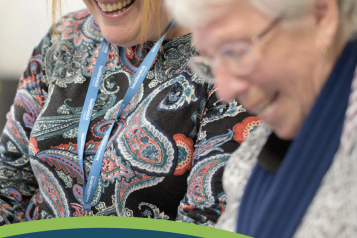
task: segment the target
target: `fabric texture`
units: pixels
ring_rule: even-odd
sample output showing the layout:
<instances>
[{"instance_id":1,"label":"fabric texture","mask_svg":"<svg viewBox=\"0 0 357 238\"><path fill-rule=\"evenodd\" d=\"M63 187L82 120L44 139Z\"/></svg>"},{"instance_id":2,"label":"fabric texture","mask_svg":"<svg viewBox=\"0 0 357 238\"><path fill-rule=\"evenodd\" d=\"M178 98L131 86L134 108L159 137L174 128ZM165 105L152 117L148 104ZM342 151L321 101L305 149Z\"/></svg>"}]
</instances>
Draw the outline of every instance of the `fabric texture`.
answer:
<instances>
[{"instance_id":1,"label":"fabric texture","mask_svg":"<svg viewBox=\"0 0 357 238\"><path fill-rule=\"evenodd\" d=\"M357 65L357 45L354 41L346 46L308 116L305 121L299 133L289 148L279 169L276 173L269 171L257 164L252 173L243 196L237 223L237 232L254 237L268 238L273 237L287 238L292 236L305 213L332 161L334 156L338 149L354 73Z\"/></svg>"},{"instance_id":2,"label":"fabric texture","mask_svg":"<svg viewBox=\"0 0 357 238\"><path fill-rule=\"evenodd\" d=\"M191 45L189 35L165 41L142 86L114 128L103 161L100 179L90 213L82 210L83 179L79 169L77 151L77 137L78 125L89 82L102 40L100 30L87 9L66 15L57 26L59 36L48 33L34 50L27 68L20 81L14 103L7 117L7 122L0 141L0 224L63 217L90 216L115 216L142 217L174 220L210 226L214 225L220 215L225 209L227 200L221 182L224 167L230 155L249 134L256 119L252 117L235 101L223 104L215 97L215 86L206 84L187 67L188 58L199 54ZM96 101L85 146L84 165L87 176L91 166L93 158L110 120L112 120L139 65L154 43L148 41L144 46L144 52L139 51L139 46L125 48L116 46L111 46L98 97Z\"/></svg>"},{"instance_id":3,"label":"fabric texture","mask_svg":"<svg viewBox=\"0 0 357 238\"><path fill-rule=\"evenodd\" d=\"M349 140L349 144L342 143L339 148L339 143L341 136L334 138L320 134L316 134L320 139L323 144L323 148L327 151L326 147L333 147L328 142L321 140L321 136L328 140L338 139L335 148L339 150L334 154L331 167L328 163L328 172L324 174L322 182L319 182L317 193L313 193L312 201L307 201L308 205L307 210L300 211L302 215L297 222L298 229L289 227L294 232L282 234L277 234L276 232L284 231L295 214L293 210L288 210L291 214L287 216L281 216L284 220L275 225L270 224L276 222L280 219L274 219L275 212L281 204L280 198L277 198L270 208L274 210L270 215L269 219L265 219L267 225L275 226L275 230L271 233L264 233L264 229L255 232L254 237L263 237L268 234L273 235L272 237L351 237L357 236L357 226L355 222L357 219L357 204L355 201L357 179L355 174L357 166L356 155L356 141L357 131L344 131L342 138L346 137L347 133ZM248 209L242 201L242 195L245 188L249 189L247 182L252 171L261 170L256 166L257 152L253 155L251 150L243 144L250 143L265 144L266 138L270 135L270 130L266 125L257 130L256 134L243 143L241 147L234 154L228 164L224 176L224 185L229 201L226 212L220 219L217 225L218 228L236 231L237 215L229 218L227 214L234 214L234 210L238 215L238 209ZM339 128L335 125L330 125L330 131L337 130L342 130L342 124L346 128L351 128L351 124L355 124L357 120L356 114L352 117L348 117L344 120L346 110L335 104L330 107L333 113L340 113L340 122L334 122L340 125ZM275 173L264 171L266 176L261 178L261 183L265 185L265 189L260 189L258 196L267 196L271 190L271 186L276 183L276 178L268 179L272 177L276 177ZM350 79L353 78L356 66L356 61L354 58L353 65L349 65L352 61L345 60L339 63L336 67L343 73L350 73ZM304 169L297 174L301 177L308 177L311 182L311 175L309 178L307 171L314 167L315 160L327 158L316 155L303 165ZM303 204L304 196L308 191L309 184L305 184L302 188L302 192L298 192L298 186L293 186L293 192L298 204ZM347 112L351 111L355 104L355 102L353 86L348 88L346 95L350 95ZM236 186L235 191L229 192L228 184L232 184L236 179L242 179L239 183L239 187ZM319 118L316 123L323 125L327 128L323 113L320 113ZM347 48L348 52L354 54L352 57L356 58L356 48ZM296 203L291 199L288 204L292 209L297 208ZM284 158L282 165L279 169L278 174L285 169L284 164L287 158ZM329 96L333 101L342 100L341 97L334 97L330 93ZM309 138L314 135L314 127L308 133ZM299 169L295 166L294 170L290 172L291 177ZM324 162L329 163L326 161L321 161L316 165L322 167ZM351 148L351 153L346 152L345 147ZM282 184L279 191L286 190ZM264 204L264 198L259 200L260 204ZM356 85L356 77L355 77L352 85ZM263 146L257 150L261 151ZM353 139L353 146L350 146ZM240 212L239 216L244 216ZM347 99L344 103L347 105ZM259 206L253 209L259 209ZM347 140L340 140L343 142ZM251 199L249 202L253 203Z\"/></svg>"}]
</instances>

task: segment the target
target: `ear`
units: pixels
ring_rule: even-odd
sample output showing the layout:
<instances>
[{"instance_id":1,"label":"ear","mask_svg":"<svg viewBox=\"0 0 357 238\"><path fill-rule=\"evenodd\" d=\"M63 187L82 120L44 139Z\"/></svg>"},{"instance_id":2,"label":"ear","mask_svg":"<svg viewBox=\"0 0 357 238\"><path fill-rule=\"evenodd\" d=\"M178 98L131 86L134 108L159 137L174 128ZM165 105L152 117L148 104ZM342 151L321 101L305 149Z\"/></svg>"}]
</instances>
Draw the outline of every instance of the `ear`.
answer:
<instances>
[{"instance_id":1,"label":"ear","mask_svg":"<svg viewBox=\"0 0 357 238\"><path fill-rule=\"evenodd\" d=\"M336 36L338 32L340 22L339 17L339 11L338 0L317 0L315 7L315 15L317 28L316 41L318 48L330 48L333 46Z\"/></svg>"}]
</instances>

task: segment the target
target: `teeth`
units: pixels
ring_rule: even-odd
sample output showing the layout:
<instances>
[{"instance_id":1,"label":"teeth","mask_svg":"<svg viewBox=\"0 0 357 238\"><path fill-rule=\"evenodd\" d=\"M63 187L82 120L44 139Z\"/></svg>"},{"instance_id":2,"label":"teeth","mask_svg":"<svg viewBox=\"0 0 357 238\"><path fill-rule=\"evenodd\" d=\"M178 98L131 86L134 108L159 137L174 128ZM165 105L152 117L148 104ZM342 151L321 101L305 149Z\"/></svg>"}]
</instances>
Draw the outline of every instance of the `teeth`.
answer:
<instances>
[{"instance_id":1,"label":"teeth","mask_svg":"<svg viewBox=\"0 0 357 238\"><path fill-rule=\"evenodd\" d=\"M103 11L107 11L106 5L102 4L100 6Z\"/></svg>"},{"instance_id":2,"label":"teeth","mask_svg":"<svg viewBox=\"0 0 357 238\"><path fill-rule=\"evenodd\" d=\"M122 9L132 3L132 0L125 0L123 1L118 1L117 3L111 4L104 4L97 2L102 11L109 12L115 11L118 10L117 12L121 12L127 9Z\"/></svg>"}]
</instances>

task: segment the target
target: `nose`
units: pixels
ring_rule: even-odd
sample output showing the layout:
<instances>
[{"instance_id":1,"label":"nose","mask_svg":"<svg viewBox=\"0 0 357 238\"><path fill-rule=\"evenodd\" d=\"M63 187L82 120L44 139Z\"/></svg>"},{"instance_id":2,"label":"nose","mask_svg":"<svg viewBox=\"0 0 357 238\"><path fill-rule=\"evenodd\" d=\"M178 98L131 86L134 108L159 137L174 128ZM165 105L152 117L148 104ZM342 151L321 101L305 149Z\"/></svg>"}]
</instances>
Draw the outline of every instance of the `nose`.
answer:
<instances>
[{"instance_id":1,"label":"nose","mask_svg":"<svg viewBox=\"0 0 357 238\"><path fill-rule=\"evenodd\" d=\"M234 99L248 91L250 85L249 81L246 80L241 77L231 74L227 68L222 65L224 64L218 63L213 66L212 70L215 77L216 87L217 85L217 92L216 90L217 97L225 101L230 101L228 100Z\"/></svg>"}]
</instances>

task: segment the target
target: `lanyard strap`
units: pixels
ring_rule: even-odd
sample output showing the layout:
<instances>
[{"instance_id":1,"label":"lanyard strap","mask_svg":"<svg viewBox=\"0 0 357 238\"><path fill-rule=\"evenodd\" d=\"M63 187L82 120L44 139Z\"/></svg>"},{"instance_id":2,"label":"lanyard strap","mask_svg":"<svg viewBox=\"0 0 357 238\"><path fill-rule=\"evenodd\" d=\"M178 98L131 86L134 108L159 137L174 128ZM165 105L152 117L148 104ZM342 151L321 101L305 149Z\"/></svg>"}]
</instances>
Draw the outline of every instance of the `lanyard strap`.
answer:
<instances>
[{"instance_id":1,"label":"lanyard strap","mask_svg":"<svg viewBox=\"0 0 357 238\"><path fill-rule=\"evenodd\" d=\"M77 137L77 144L78 158L81 171L83 178L83 193L86 186L86 182L84 166L83 161L85 142L89 126L92 113L101 82L104 69L109 52L110 43L105 39L103 39L99 54L97 60L97 62L94 68L87 93L80 120Z\"/></svg>"},{"instance_id":2,"label":"lanyard strap","mask_svg":"<svg viewBox=\"0 0 357 238\"><path fill-rule=\"evenodd\" d=\"M78 147L78 158L83 177L83 209L87 211L91 210L91 205L96 188L100 177L100 173L105 150L114 125L116 121L121 115L123 111L134 97L145 78L154 61L162 43L165 38L167 33L177 24L173 21L165 34L161 38L152 48L138 69L125 95L119 110L103 138L95 155L88 179L88 183L86 183L85 173L83 161L85 142L91 117L101 82L108 55L108 49L110 45L105 39L103 39L101 48L91 79L87 93L79 125L77 141Z\"/></svg>"}]
</instances>

